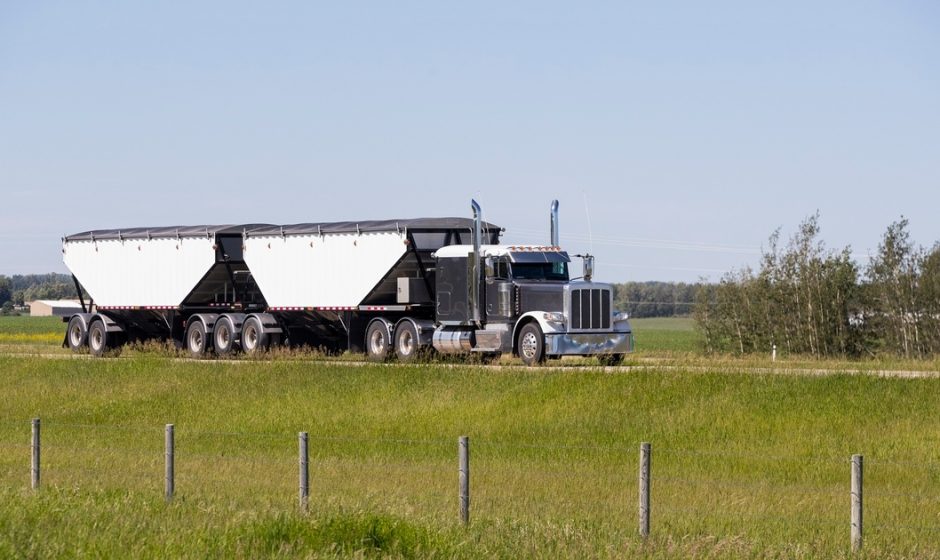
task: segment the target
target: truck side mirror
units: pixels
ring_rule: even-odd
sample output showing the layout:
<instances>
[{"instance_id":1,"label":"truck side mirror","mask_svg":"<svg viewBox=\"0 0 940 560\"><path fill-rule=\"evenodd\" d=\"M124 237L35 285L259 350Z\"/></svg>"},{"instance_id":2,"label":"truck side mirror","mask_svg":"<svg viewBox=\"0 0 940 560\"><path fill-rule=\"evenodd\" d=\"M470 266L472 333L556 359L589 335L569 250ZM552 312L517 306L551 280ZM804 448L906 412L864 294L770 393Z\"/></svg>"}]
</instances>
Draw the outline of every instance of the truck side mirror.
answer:
<instances>
[{"instance_id":1,"label":"truck side mirror","mask_svg":"<svg viewBox=\"0 0 940 560\"><path fill-rule=\"evenodd\" d=\"M593 276L594 270L594 256L590 255L583 255L582 259L583 269L583 273L582 275L584 280L590 282Z\"/></svg>"},{"instance_id":2,"label":"truck side mirror","mask_svg":"<svg viewBox=\"0 0 940 560\"><path fill-rule=\"evenodd\" d=\"M495 264L493 256L487 256L484 261L484 265L485 275L486 278L493 278L495 275Z\"/></svg>"}]
</instances>

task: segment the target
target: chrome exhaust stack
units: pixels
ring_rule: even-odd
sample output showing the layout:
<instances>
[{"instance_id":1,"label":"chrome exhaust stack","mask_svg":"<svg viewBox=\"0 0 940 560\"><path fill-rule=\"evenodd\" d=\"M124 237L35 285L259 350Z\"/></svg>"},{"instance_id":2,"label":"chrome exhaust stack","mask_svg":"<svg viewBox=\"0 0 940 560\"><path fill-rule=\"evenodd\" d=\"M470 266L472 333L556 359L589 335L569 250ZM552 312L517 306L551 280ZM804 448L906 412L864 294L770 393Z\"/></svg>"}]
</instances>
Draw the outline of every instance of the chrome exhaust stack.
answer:
<instances>
[{"instance_id":1,"label":"chrome exhaust stack","mask_svg":"<svg viewBox=\"0 0 940 560\"><path fill-rule=\"evenodd\" d=\"M472 199L471 206L473 213L473 222L472 241L473 249L470 260L469 267L469 285L471 314L471 318L478 328L482 328L482 318L480 301L481 297L481 282L482 278L481 269L481 252L482 228L482 210L480 206L476 201Z\"/></svg>"},{"instance_id":2,"label":"chrome exhaust stack","mask_svg":"<svg viewBox=\"0 0 940 560\"><path fill-rule=\"evenodd\" d=\"M560 247L559 232L559 216L558 214L559 202L557 199L552 201L551 208L551 247Z\"/></svg>"}]
</instances>

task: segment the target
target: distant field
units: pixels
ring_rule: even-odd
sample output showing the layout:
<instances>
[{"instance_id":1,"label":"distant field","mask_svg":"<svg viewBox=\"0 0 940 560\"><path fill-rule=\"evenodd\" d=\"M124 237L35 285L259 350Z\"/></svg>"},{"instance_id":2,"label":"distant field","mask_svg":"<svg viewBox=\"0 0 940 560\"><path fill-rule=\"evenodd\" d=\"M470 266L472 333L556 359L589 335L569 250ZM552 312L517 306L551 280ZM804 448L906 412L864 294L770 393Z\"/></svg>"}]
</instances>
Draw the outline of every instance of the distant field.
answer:
<instances>
[{"instance_id":1,"label":"distant field","mask_svg":"<svg viewBox=\"0 0 940 560\"><path fill-rule=\"evenodd\" d=\"M44 344L61 343L64 336L66 326L59 317L2 316L1 316L0 317L0 343L13 343Z\"/></svg>"},{"instance_id":2,"label":"distant field","mask_svg":"<svg viewBox=\"0 0 940 560\"><path fill-rule=\"evenodd\" d=\"M0 316L0 334L23 333L27 334L42 333L57 333L64 334L65 329L65 325L60 317L42 317L20 316Z\"/></svg>"},{"instance_id":3,"label":"distant field","mask_svg":"<svg viewBox=\"0 0 940 560\"><path fill-rule=\"evenodd\" d=\"M640 318L631 320L636 343L636 350L638 354L661 352L702 352L702 340L700 335L694 328L694 321L690 318Z\"/></svg>"},{"instance_id":4,"label":"distant field","mask_svg":"<svg viewBox=\"0 0 940 560\"><path fill-rule=\"evenodd\" d=\"M686 372L679 367L612 373L601 370L483 369L467 365L361 366L293 361L227 363L180 361L153 354L89 361L0 356L0 557L347 557L356 552L404 557L632 557L848 557L849 455L866 454L866 557L940 558L940 415L940 380L839 376L742 375L738 369ZM636 535L636 474L639 441L653 443L653 535L646 545ZM456 441L459 434L471 436L472 524L466 529L456 524ZM311 515L296 514L296 433L311 432ZM162 503L163 425L174 422L177 432L177 500L168 506ZM43 417L43 490L36 495L28 490L29 418Z\"/></svg>"}]
</instances>

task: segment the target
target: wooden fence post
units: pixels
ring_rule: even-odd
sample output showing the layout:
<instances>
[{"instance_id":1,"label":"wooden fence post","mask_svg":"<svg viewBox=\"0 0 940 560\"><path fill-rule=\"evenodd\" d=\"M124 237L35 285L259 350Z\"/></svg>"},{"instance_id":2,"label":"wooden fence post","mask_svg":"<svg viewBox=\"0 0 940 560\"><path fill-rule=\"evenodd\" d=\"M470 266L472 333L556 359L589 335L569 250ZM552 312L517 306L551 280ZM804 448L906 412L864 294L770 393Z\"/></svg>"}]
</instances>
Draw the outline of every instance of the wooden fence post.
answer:
<instances>
[{"instance_id":1,"label":"wooden fence post","mask_svg":"<svg viewBox=\"0 0 940 560\"><path fill-rule=\"evenodd\" d=\"M649 536L650 528L650 471L651 447L650 443L642 442L640 448L639 485L639 533L641 537L645 539Z\"/></svg>"},{"instance_id":2,"label":"wooden fence post","mask_svg":"<svg viewBox=\"0 0 940 560\"><path fill-rule=\"evenodd\" d=\"M301 512L305 513L308 511L309 493L309 473L308 436L308 432L299 432L299 505Z\"/></svg>"},{"instance_id":3,"label":"wooden fence post","mask_svg":"<svg viewBox=\"0 0 940 560\"><path fill-rule=\"evenodd\" d=\"M461 522L465 525L469 523L470 498L470 481L469 458L469 440L467 436L461 436L458 441L459 481L459 498L460 518Z\"/></svg>"},{"instance_id":4,"label":"wooden fence post","mask_svg":"<svg viewBox=\"0 0 940 560\"><path fill-rule=\"evenodd\" d=\"M863 456L858 454L852 455L851 468L851 533L852 551L857 552L861 550L863 542Z\"/></svg>"},{"instance_id":5,"label":"wooden fence post","mask_svg":"<svg viewBox=\"0 0 940 560\"><path fill-rule=\"evenodd\" d=\"M32 421L31 468L31 486L33 490L38 490L40 483L40 419L35 417Z\"/></svg>"},{"instance_id":6,"label":"wooden fence post","mask_svg":"<svg viewBox=\"0 0 940 560\"><path fill-rule=\"evenodd\" d=\"M165 430L165 500L171 501L173 497L175 489L174 472L174 424L167 424Z\"/></svg>"}]
</instances>

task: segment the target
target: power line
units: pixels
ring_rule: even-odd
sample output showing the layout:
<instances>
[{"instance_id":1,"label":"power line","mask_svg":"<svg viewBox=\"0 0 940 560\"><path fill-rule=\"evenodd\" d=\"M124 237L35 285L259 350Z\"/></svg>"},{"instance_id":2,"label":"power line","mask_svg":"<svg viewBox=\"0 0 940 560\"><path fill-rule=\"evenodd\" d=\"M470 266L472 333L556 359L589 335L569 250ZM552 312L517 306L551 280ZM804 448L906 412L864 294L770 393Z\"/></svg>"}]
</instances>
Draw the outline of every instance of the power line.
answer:
<instances>
[{"instance_id":1,"label":"power line","mask_svg":"<svg viewBox=\"0 0 940 560\"><path fill-rule=\"evenodd\" d=\"M574 234L562 234L560 238L576 241L592 241L606 245L699 252L715 252L739 254L762 255L762 248L748 245L722 244L718 243L626 237L618 237L606 236L600 237L576 233ZM857 250L849 253L854 260L873 260L872 249L866 249L865 251ZM513 233L519 233L522 237L531 238L536 237L540 238L544 237L544 232L538 230L516 229Z\"/></svg>"},{"instance_id":2,"label":"power line","mask_svg":"<svg viewBox=\"0 0 940 560\"><path fill-rule=\"evenodd\" d=\"M744 254L760 254L760 248L751 246L721 244L683 241L625 237L595 236L580 234L561 234L562 238L571 240L591 242L592 238L594 242L609 245L694 251L709 252L722 252ZM526 236L535 236L544 237L544 232L536 230L516 229L512 232Z\"/></svg>"}]
</instances>

